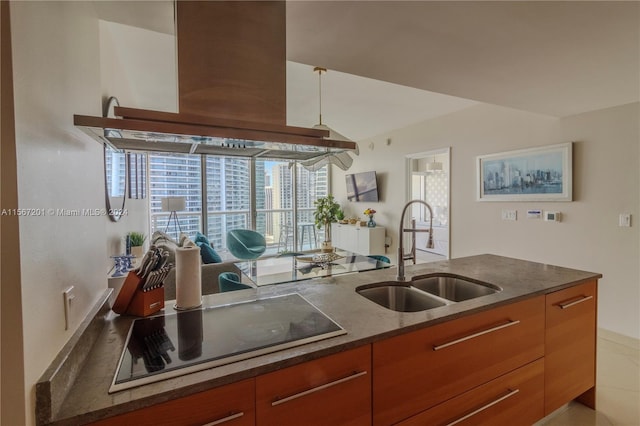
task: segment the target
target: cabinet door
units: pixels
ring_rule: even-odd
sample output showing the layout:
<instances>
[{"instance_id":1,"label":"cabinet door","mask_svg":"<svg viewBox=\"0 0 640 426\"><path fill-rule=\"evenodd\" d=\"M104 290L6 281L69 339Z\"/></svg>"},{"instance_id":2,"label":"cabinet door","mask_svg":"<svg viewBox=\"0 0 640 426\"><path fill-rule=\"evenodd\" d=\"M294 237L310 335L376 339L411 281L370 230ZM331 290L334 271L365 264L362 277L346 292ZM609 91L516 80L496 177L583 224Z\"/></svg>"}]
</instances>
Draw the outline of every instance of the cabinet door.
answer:
<instances>
[{"instance_id":1,"label":"cabinet door","mask_svg":"<svg viewBox=\"0 0 640 426\"><path fill-rule=\"evenodd\" d=\"M375 425L386 425L400 421L537 359L544 355L544 316L545 300L543 295L534 298L471 315L379 342L373 343L373 413Z\"/></svg>"},{"instance_id":2,"label":"cabinet door","mask_svg":"<svg viewBox=\"0 0 640 426\"><path fill-rule=\"evenodd\" d=\"M348 225L338 224L332 224L331 229L332 227L332 244L333 246L344 250L348 249L347 245L349 240L349 233L350 229Z\"/></svg>"},{"instance_id":3,"label":"cabinet door","mask_svg":"<svg viewBox=\"0 0 640 426\"><path fill-rule=\"evenodd\" d=\"M503 426L529 426L544 417L543 411L544 399L544 360L540 359L527 365L449 400L400 423L403 426L421 426L425 425L436 426L444 425Z\"/></svg>"},{"instance_id":4,"label":"cabinet door","mask_svg":"<svg viewBox=\"0 0 640 426\"><path fill-rule=\"evenodd\" d=\"M357 228L355 233L356 237L354 241L355 245L353 252L360 254L365 255L370 254L370 246L369 248L370 237L368 228L361 227L363 228Z\"/></svg>"},{"instance_id":5,"label":"cabinet door","mask_svg":"<svg viewBox=\"0 0 640 426\"><path fill-rule=\"evenodd\" d=\"M596 315L597 297L597 287L595 279L594 281L549 294L546 296L545 405L545 414L548 414L589 390L591 395L586 395L582 402L594 408L595 402Z\"/></svg>"},{"instance_id":6,"label":"cabinet door","mask_svg":"<svg viewBox=\"0 0 640 426\"><path fill-rule=\"evenodd\" d=\"M256 377L256 408L258 425L371 425L371 354L370 345L362 347Z\"/></svg>"},{"instance_id":7,"label":"cabinet door","mask_svg":"<svg viewBox=\"0 0 640 426\"><path fill-rule=\"evenodd\" d=\"M376 227L369 230L369 253L366 254L385 254L385 242L386 232L384 227Z\"/></svg>"},{"instance_id":8,"label":"cabinet door","mask_svg":"<svg viewBox=\"0 0 640 426\"><path fill-rule=\"evenodd\" d=\"M216 388L186 397L173 400L93 423L94 426L121 425L151 426L164 425L198 425L213 424L223 426L244 426L255 425L255 391L254 378L244 381Z\"/></svg>"}]
</instances>

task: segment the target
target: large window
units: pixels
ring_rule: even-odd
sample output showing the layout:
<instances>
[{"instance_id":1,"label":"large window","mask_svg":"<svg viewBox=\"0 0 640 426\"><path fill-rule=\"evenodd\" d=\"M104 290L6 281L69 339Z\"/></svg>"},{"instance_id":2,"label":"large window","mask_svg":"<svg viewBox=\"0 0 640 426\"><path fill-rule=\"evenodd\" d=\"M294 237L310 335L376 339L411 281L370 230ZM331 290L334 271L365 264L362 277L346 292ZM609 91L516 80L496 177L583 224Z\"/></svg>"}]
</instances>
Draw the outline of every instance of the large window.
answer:
<instances>
[{"instance_id":1,"label":"large window","mask_svg":"<svg viewBox=\"0 0 640 426\"><path fill-rule=\"evenodd\" d=\"M193 236L198 231L202 229L202 184L201 157L197 155L174 154L166 153L161 154L153 153L148 156L149 168L150 227L152 232L156 230L166 231L170 235L177 239L181 231ZM166 197L173 197L176 196L185 197L186 211L177 212L177 223L173 219L169 222L170 212L162 211L162 199Z\"/></svg>"},{"instance_id":2,"label":"large window","mask_svg":"<svg viewBox=\"0 0 640 426\"><path fill-rule=\"evenodd\" d=\"M250 218L251 195L250 191L251 173L249 159L215 156L204 156L206 180L206 233L216 250L226 248L226 233L233 229L252 229L252 224Z\"/></svg>"},{"instance_id":3,"label":"large window","mask_svg":"<svg viewBox=\"0 0 640 426\"><path fill-rule=\"evenodd\" d=\"M267 254L314 249L322 239L321 231L313 226L314 200L329 193L328 167L312 173L293 162L279 160L238 158L234 157L150 153L149 158L149 177L151 208L151 230L166 230L169 213L161 211L161 198L169 196L185 196L187 200L187 212L178 212L181 230L192 236L198 231L207 234L215 249L224 255L226 251L226 235L229 230L240 228L255 229L266 237L268 248ZM168 233L176 238L173 221L168 226Z\"/></svg>"}]
</instances>

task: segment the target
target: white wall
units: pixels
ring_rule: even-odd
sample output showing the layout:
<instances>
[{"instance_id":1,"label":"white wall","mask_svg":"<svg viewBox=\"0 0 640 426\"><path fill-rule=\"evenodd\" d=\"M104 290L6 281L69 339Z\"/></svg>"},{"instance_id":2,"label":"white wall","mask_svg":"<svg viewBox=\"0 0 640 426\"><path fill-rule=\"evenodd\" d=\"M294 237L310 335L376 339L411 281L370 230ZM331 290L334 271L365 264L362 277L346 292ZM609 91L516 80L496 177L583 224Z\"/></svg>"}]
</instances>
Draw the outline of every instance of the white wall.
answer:
<instances>
[{"instance_id":1,"label":"white wall","mask_svg":"<svg viewBox=\"0 0 640 426\"><path fill-rule=\"evenodd\" d=\"M104 207L102 167L102 147L73 126L73 113L101 114L98 38L98 23L90 2L11 2L11 8L17 158L18 170L18 202L20 208L67 209L95 209ZM92 216L71 217L49 212L45 216L21 218L19 227L22 285L22 306L24 335L23 339L25 396L25 406L16 406L15 410L26 410L27 422L32 424L34 416L34 385L106 288L105 266L107 261L105 242L105 228L108 218ZM70 329L65 331L63 300L63 290L74 285L76 297L73 301Z\"/></svg>"},{"instance_id":2,"label":"white wall","mask_svg":"<svg viewBox=\"0 0 640 426\"><path fill-rule=\"evenodd\" d=\"M639 293L640 283L638 261L640 257L639 208L639 107L636 103L559 119L483 104L361 142L363 148L348 173L371 170L378 171L382 202L366 204L346 202L344 173L334 170L332 182L334 193L349 213L361 214L365 208L370 206L377 209L376 220L379 225L385 226L393 241L389 254L395 256L399 217L406 193L404 155L451 146L451 256L458 257L482 253L491 253L602 273L604 277L600 282L599 327L639 339L640 335ZM476 202L476 156L523 148L561 143L575 141L573 162L574 202L567 203L495 202ZM564 215L562 223L526 220L526 210L531 208L560 210ZM618 228L618 213L632 213L634 220L632 228ZM501 221L502 208L518 209L518 220L514 222ZM367 148L370 142L374 142L373 151Z\"/></svg>"},{"instance_id":3,"label":"white wall","mask_svg":"<svg viewBox=\"0 0 640 426\"><path fill-rule=\"evenodd\" d=\"M175 39L165 34L131 28L128 38L117 32L108 37L100 31L101 25L92 2L11 2L11 12L15 109L19 208L92 209L104 208L103 147L73 126L73 114L102 115L102 97L116 94L120 99L121 105L175 111L177 89L175 81ZM112 264L109 255L123 252L123 236L130 231L148 232L148 200L129 200L126 206L129 214L115 224L106 217L75 216L70 217L55 213L40 217L20 218L20 249L22 281L23 346L15 349L23 353L25 393L23 403L12 408L26 412L27 424L34 422L34 385L107 287L106 272ZM147 67L139 67L136 82L123 72L133 59L116 55L124 53L131 54L145 43L147 48L135 59ZM70 327L65 331L62 291L73 284L75 288ZM158 90L149 95L158 79L162 80ZM128 43L129 50L118 47L117 43Z\"/></svg>"},{"instance_id":4,"label":"white wall","mask_svg":"<svg viewBox=\"0 0 640 426\"><path fill-rule=\"evenodd\" d=\"M107 21L99 21L101 84L101 93L103 100L114 95L122 106L173 112L177 112L177 74L176 43L175 36ZM116 223L110 223L106 225L107 254L112 255L122 254L125 250L123 237L131 231L140 232L148 236L149 230L149 197L142 199L127 199L125 207L128 213ZM148 247L148 238L144 246Z\"/></svg>"}]
</instances>

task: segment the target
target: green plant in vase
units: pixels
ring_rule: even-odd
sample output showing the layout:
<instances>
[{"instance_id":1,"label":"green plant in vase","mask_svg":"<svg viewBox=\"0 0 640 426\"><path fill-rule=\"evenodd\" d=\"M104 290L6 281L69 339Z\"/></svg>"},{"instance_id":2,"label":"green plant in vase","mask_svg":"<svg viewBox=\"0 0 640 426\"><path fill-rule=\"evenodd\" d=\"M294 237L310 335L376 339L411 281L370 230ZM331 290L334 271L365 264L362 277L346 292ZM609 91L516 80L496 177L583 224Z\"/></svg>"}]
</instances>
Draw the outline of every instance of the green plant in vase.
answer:
<instances>
[{"instance_id":1,"label":"green plant in vase","mask_svg":"<svg viewBox=\"0 0 640 426\"><path fill-rule=\"evenodd\" d=\"M335 200L333 196L330 193L328 196L319 198L314 201L314 204L316 208L314 215L315 224L318 229L322 228L324 225L324 241L322 244L322 252L330 252L334 250L331 244L331 223L338 221L338 214L342 211L340 205Z\"/></svg>"}]
</instances>

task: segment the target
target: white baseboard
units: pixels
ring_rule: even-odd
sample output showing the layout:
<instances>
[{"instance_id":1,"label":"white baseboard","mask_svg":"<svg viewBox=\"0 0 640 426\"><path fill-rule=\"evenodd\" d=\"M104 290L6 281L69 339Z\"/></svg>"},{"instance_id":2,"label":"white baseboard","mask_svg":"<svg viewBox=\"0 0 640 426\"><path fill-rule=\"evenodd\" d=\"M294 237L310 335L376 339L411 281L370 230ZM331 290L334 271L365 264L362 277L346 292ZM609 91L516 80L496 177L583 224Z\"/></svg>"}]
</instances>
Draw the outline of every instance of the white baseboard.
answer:
<instances>
[{"instance_id":1,"label":"white baseboard","mask_svg":"<svg viewBox=\"0 0 640 426\"><path fill-rule=\"evenodd\" d=\"M635 338L614 332L606 329L598 328L597 332L598 338L600 338L611 341L615 343L623 345L636 350L640 350L640 340Z\"/></svg>"}]
</instances>

